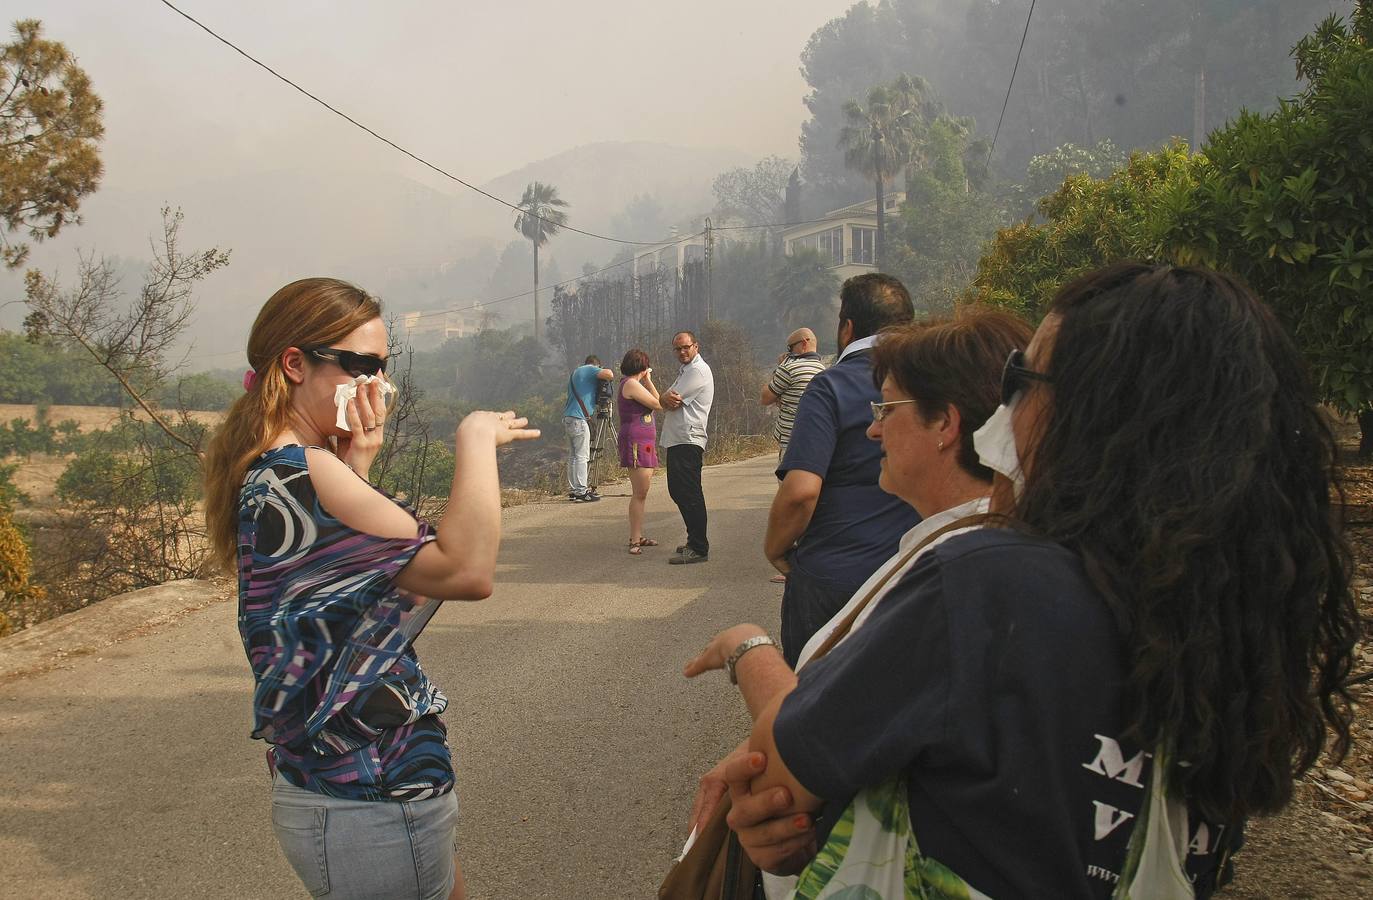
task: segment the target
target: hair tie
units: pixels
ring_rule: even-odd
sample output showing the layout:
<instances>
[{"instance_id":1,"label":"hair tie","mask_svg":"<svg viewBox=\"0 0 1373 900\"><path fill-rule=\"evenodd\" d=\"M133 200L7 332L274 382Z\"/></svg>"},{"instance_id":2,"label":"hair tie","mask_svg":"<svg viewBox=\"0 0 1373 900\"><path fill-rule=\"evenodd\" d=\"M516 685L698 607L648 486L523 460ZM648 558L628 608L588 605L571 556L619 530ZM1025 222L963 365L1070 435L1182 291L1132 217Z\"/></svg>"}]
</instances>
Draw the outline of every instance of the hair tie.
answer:
<instances>
[{"instance_id":1,"label":"hair tie","mask_svg":"<svg viewBox=\"0 0 1373 900\"><path fill-rule=\"evenodd\" d=\"M256 381L258 373L253 369L249 368L245 373L243 377L243 386L245 391L250 391L254 385Z\"/></svg>"}]
</instances>

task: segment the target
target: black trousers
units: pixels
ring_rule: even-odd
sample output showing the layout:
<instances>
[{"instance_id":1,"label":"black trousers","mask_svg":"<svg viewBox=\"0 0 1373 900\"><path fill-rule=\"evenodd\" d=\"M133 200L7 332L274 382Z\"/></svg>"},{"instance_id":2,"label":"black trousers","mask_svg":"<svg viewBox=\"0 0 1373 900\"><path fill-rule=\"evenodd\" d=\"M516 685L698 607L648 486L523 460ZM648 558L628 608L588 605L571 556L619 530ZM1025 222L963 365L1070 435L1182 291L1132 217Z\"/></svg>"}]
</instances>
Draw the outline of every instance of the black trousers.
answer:
<instances>
[{"instance_id":1,"label":"black trousers","mask_svg":"<svg viewBox=\"0 0 1373 900\"><path fill-rule=\"evenodd\" d=\"M667 447L667 484L670 497L679 509L687 530L687 545L696 552L705 555L710 551L707 536L707 512L701 481L703 449L693 444L684 444Z\"/></svg>"}]
</instances>

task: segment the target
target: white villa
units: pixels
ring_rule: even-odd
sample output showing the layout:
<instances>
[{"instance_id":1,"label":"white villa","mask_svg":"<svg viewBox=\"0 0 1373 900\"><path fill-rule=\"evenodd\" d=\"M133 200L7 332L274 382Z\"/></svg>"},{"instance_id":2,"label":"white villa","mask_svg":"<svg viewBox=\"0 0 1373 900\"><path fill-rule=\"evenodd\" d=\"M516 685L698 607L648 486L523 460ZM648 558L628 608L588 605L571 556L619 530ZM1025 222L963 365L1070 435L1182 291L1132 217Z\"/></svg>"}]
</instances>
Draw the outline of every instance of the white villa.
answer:
<instances>
[{"instance_id":1,"label":"white villa","mask_svg":"<svg viewBox=\"0 0 1373 900\"><path fill-rule=\"evenodd\" d=\"M397 317L397 324L402 331L404 341L417 346L440 346L449 339L467 336L480 330L480 308L472 310L452 311L435 310L402 312Z\"/></svg>"},{"instance_id":2,"label":"white villa","mask_svg":"<svg viewBox=\"0 0 1373 900\"><path fill-rule=\"evenodd\" d=\"M875 198L826 213L826 221L794 226L782 231L786 254L791 255L796 248L811 248L833 262L830 267L841 280L856 275L877 270L874 262L877 219L877 204ZM887 219L889 224L906 200L904 192L894 191L884 195Z\"/></svg>"}]
</instances>

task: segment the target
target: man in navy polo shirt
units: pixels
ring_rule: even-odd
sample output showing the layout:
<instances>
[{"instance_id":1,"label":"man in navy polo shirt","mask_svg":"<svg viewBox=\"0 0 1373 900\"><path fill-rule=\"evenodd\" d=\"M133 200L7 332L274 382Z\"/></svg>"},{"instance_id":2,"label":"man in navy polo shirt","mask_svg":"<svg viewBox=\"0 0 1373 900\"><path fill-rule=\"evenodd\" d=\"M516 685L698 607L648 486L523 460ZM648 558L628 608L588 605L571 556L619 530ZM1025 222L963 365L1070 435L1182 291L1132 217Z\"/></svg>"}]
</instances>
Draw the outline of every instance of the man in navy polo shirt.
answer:
<instances>
[{"instance_id":1,"label":"man in navy polo shirt","mask_svg":"<svg viewBox=\"0 0 1373 900\"><path fill-rule=\"evenodd\" d=\"M881 447L865 435L872 418L870 403L882 401L879 389L873 384L871 350L881 329L913 320L913 304L902 282L888 275L873 272L848 279L841 288L838 334L839 357L832 367L814 376L800 400L787 450L775 474L782 480L771 507L764 547L766 558L787 577L783 596L781 635L785 659L793 668L806 641L838 611L880 564L897 552L900 537L920 520L912 506L879 488Z\"/></svg>"}]
</instances>

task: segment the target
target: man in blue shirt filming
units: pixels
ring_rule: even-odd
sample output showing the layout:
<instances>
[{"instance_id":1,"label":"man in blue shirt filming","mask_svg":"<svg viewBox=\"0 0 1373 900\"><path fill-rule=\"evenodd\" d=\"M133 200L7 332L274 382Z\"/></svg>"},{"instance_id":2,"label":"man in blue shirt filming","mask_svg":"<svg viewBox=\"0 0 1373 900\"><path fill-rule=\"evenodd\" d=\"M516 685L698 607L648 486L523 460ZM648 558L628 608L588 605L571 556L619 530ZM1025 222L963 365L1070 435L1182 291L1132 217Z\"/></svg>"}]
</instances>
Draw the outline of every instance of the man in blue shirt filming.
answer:
<instances>
[{"instance_id":1,"label":"man in blue shirt filming","mask_svg":"<svg viewBox=\"0 0 1373 900\"><path fill-rule=\"evenodd\" d=\"M612 369L602 367L598 357L590 354L583 364L571 373L563 419L569 442L569 453L567 475L569 486L569 499L573 502L593 502L601 499L598 494L587 486L591 436L590 423L595 411L598 382L614 380Z\"/></svg>"}]
</instances>

